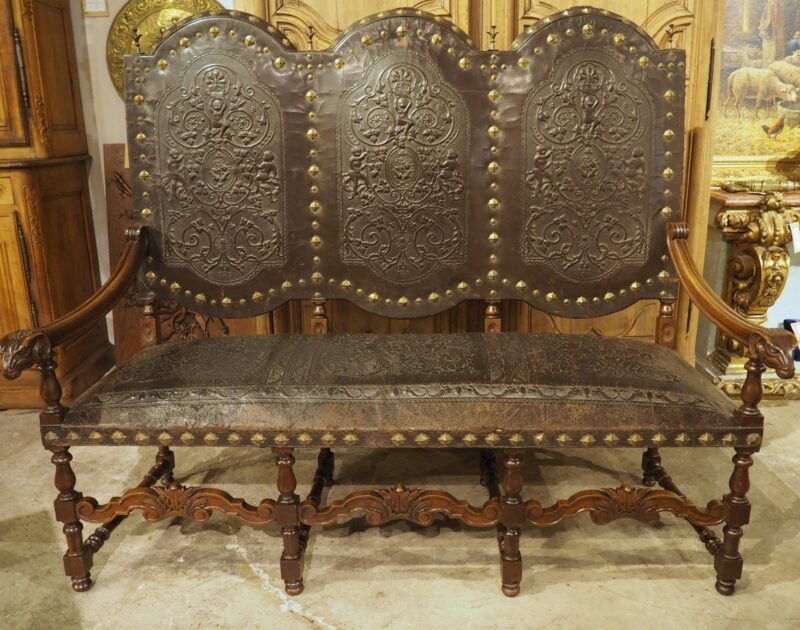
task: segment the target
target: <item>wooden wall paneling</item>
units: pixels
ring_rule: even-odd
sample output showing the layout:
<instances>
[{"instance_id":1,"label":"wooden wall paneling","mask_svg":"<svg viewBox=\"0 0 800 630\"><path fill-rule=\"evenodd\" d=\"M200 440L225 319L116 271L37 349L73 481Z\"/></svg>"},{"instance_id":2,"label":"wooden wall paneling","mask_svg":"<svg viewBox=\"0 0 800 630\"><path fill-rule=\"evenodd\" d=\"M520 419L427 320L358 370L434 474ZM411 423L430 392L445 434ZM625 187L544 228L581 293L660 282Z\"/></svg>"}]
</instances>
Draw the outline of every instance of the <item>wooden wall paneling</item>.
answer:
<instances>
[{"instance_id":1,"label":"wooden wall paneling","mask_svg":"<svg viewBox=\"0 0 800 630\"><path fill-rule=\"evenodd\" d=\"M450 20L464 30L470 33L470 2L466 0L363 0L349 0L345 2L332 2L328 0L264 0L260 3L254 0L235 0L234 5L237 9L253 12L265 18L286 34L287 38L300 50L308 49L307 36L307 26L313 26L315 33L312 46L316 50L325 49L335 40L342 31L364 17L383 11L401 8L410 8L423 10Z\"/></svg>"},{"instance_id":2,"label":"wooden wall paneling","mask_svg":"<svg viewBox=\"0 0 800 630\"><path fill-rule=\"evenodd\" d=\"M10 0L0 0L0 145L12 146L17 145L25 145L28 141L25 111L17 64L17 56L14 35L15 28Z\"/></svg>"}]
</instances>

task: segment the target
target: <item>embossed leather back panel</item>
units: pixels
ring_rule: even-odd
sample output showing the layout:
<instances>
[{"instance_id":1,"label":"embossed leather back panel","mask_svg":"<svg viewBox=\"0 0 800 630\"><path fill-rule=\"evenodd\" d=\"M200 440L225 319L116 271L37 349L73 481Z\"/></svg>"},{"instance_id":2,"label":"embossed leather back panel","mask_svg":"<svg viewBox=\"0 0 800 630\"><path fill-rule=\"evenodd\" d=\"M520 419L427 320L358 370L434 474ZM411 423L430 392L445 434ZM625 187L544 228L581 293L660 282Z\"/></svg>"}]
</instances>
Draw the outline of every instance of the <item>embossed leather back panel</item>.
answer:
<instances>
[{"instance_id":1,"label":"embossed leather back panel","mask_svg":"<svg viewBox=\"0 0 800 630\"><path fill-rule=\"evenodd\" d=\"M203 16L175 27L152 55L125 59L129 145L135 177L135 209L154 235L141 277L141 293L178 299L194 311L227 317L250 316L270 310L290 299L343 298L384 316L417 317L441 311L467 298L521 299L549 313L573 317L597 316L620 310L641 299L676 295L666 248L665 224L681 215L685 58L683 51L658 49L646 34L624 19L597 10L577 8L545 20L516 40L510 51L477 51L467 37L451 24L418 11L391 11L358 24L328 51L294 52L275 30L254 17L234 12Z\"/></svg>"}]
</instances>

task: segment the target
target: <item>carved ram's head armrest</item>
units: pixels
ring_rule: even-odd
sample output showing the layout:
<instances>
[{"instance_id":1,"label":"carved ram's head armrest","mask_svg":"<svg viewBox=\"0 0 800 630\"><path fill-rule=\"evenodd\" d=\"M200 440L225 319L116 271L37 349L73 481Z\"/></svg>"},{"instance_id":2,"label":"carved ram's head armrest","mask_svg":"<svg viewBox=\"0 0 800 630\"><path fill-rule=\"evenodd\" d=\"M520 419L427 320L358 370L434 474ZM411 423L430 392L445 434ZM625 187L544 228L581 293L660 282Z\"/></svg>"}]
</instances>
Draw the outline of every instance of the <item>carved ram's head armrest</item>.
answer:
<instances>
[{"instance_id":1,"label":"carved ram's head armrest","mask_svg":"<svg viewBox=\"0 0 800 630\"><path fill-rule=\"evenodd\" d=\"M794 350L797 346L797 341L794 335L785 329L772 328L762 331L754 332L750 335L748 345L748 354L753 358L761 360L769 368L773 368L778 376L785 379L793 378L795 371L795 365L793 357Z\"/></svg>"},{"instance_id":2,"label":"carved ram's head armrest","mask_svg":"<svg viewBox=\"0 0 800 630\"><path fill-rule=\"evenodd\" d=\"M41 364L49 359L51 354L51 341L41 330L24 329L13 332L0 339L0 354L2 354L2 372L6 379L16 379L25 370Z\"/></svg>"}]
</instances>

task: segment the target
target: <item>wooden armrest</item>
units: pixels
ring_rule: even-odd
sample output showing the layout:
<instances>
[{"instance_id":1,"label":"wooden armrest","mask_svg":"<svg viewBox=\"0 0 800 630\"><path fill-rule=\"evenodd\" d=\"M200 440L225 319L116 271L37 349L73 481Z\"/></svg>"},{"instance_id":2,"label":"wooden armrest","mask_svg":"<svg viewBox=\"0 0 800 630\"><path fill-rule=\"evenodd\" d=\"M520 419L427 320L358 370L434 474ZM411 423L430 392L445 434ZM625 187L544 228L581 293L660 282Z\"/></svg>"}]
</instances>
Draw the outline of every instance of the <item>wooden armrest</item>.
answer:
<instances>
[{"instance_id":1,"label":"wooden armrest","mask_svg":"<svg viewBox=\"0 0 800 630\"><path fill-rule=\"evenodd\" d=\"M0 339L0 350L3 360L2 374L9 379L17 378L24 370L49 360L53 349L105 315L118 301L136 277L145 254L147 243L147 227L135 226L126 230L126 244L119 263L109 279L101 288L84 303L62 317L41 328L15 331Z\"/></svg>"},{"instance_id":2,"label":"wooden armrest","mask_svg":"<svg viewBox=\"0 0 800 630\"><path fill-rule=\"evenodd\" d=\"M689 230L685 223L670 223L668 227L668 247L677 271L682 287L687 290L691 299L704 314L727 335L741 343L750 357L761 361L768 367L773 368L781 378L793 378L795 370L793 352L798 343L795 336L787 330L775 328L767 329L752 323L734 310L714 292L699 272L692 258L687 241Z\"/></svg>"}]
</instances>

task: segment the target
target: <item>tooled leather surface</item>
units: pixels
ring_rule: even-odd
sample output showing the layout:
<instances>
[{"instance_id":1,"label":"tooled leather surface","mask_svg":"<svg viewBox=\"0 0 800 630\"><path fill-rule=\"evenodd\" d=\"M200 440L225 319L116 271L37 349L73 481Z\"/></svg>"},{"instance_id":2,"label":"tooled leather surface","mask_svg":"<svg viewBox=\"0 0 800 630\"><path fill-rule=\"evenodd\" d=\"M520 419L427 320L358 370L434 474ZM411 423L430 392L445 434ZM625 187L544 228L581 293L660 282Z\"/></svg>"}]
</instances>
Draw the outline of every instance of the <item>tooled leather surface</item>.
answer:
<instances>
[{"instance_id":1,"label":"tooled leather surface","mask_svg":"<svg viewBox=\"0 0 800 630\"><path fill-rule=\"evenodd\" d=\"M653 100L631 76L618 60L604 52L589 49L567 55L557 62L548 81L530 94L525 106L525 123L529 133L525 176L527 217L521 245L524 260L544 264L568 281L594 281L609 278L622 265L644 266L647 261L647 235L650 231L651 213L645 211L648 193L648 179L652 173L652 118L655 107Z\"/></svg>"},{"instance_id":2,"label":"tooled leather surface","mask_svg":"<svg viewBox=\"0 0 800 630\"><path fill-rule=\"evenodd\" d=\"M291 299L342 298L378 314L404 318L431 315L468 298L521 299L546 312L573 317L592 317L620 310L640 299L675 296L664 236L666 220L680 216L685 58L682 50L659 50L650 37L631 23L593 9L575 9L539 22L508 51L479 51L449 23L419 11L391 11L358 24L327 51L295 51L284 47L278 34L256 18L222 13L204 16L173 29L153 55L126 58L126 95L136 217L145 216L155 235L142 276L143 293L174 299L203 314L230 318L264 313Z\"/></svg>"},{"instance_id":3,"label":"tooled leather surface","mask_svg":"<svg viewBox=\"0 0 800 630\"><path fill-rule=\"evenodd\" d=\"M528 422L540 421L543 407L558 401L558 413L566 422L578 406L582 415L596 409L599 416L607 415L609 405L642 422L658 415L679 425L695 420L729 422L734 404L668 349L633 341L585 336L505 333L501 334L457 333L445 335L291 335L221 338L159 346L145 350L127 365L113 371L76 403L67 422L96 423L127 417L146 423L148 417L212 416L245 404L252 414L277 417L294 405L325 403L324 422L339 422L355 413L351 407L366 402L371 423L392 422L391 412L399 401L414 407L423 417L426 403L464 403L454 415L464 421L492 422L492 404L521 404Z\"/></svg>"}]
</instances>

